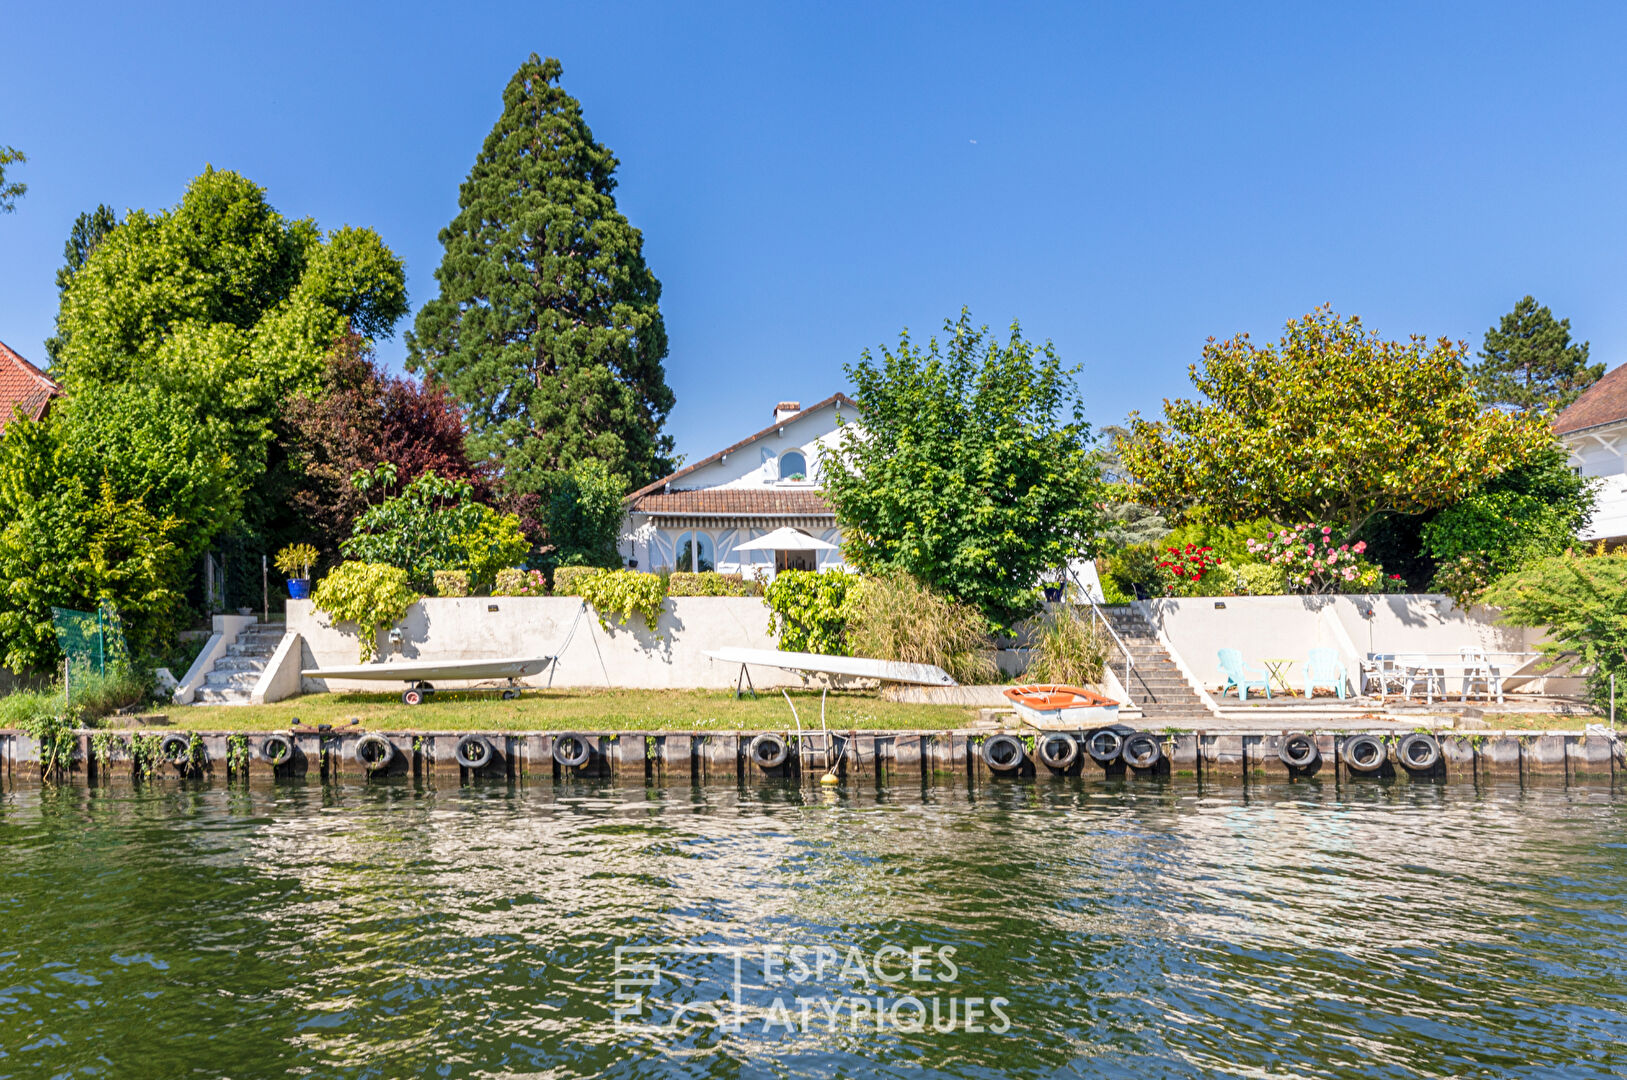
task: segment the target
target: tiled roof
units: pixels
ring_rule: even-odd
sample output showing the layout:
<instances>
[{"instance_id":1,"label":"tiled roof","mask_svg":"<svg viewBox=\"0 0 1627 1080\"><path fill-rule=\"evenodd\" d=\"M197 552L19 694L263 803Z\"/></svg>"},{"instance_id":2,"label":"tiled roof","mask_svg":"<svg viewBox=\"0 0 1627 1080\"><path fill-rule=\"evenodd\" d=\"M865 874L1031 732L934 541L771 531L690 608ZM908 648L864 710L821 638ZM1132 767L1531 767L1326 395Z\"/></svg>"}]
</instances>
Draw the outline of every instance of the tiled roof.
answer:
<instances>
[{"instance_id":1,"label":"tiled roof","mask_svg":"<svg viewBox=\"0 0 1627 1080\"><path fill-rule=\"evenodd\" d=\"M1554 419L1553 428L1556 434L1564 434L1627 419L1627 363L1606 373Z\"/></svg>"},{"instance_id":2,"label":"tiled roof","mask_svg":"<svg viewBox=\"0 0 1627 1080\"><path fill-rule=\"evenodd\" d=\"M18 408L29 418L36 421L43 418L50 400L61 394L61 388L31 363L0 341L0 431L11 420Z\"/></svg>"},{"instance_id":3,"label":"tiled roof","mask_svg":"<svg viewBox=\"0 0 1627 1080\"><path fill-rule=\"evenodd\" d=\"M831 517L834 513L820 491L815 489L715 488L648 494L635 497L630 508L635 512L669 516L718 516L741 517L773 516L800 517Z\"/></svg>"},{"instance_id":4,"label":"tiled roof","mask_svg":"<svg viewBox=\"0 0 1627 1080\"><path fill-rule=\"evenodd\" d=\"M716 462L728 454L734 453L771 434L800 417L834 404L845 405L858 415L859 410L857 404L843 393L837 393L771 425L755 434L727 448L658 480L630 494L626 501L632 501L657 491L705 466Z\"/></svg>"}]
</instances>

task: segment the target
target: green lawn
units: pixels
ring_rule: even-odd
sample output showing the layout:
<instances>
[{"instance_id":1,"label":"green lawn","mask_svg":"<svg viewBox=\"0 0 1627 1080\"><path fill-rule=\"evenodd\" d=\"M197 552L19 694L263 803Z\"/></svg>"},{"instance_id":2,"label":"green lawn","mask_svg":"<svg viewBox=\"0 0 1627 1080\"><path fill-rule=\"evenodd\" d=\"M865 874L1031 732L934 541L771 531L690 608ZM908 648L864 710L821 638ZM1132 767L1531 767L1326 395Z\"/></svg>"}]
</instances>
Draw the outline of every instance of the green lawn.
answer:
<instances>
[{"instance_id":1,"label":"green lawn","mask_svg":"<svg viewBox=\"0 0 1627 1080\"><path fill-rule=\"evenodd\" d=\"M267 706L169 707L163 710L173 727L211 731L285 729L297 721L306 724L345 724L358 717L363 727L378 730L449 730L587 731L795 729L791 711L780 692L761 692L757 698L734 699L732 691L684 690L537 690L513 701L452 695L414 707L405 707L397 695L368 693L306 695ZM964 727L976 719L976 710L968 707L894 703L871 693L831 692L826 700L826 724L838 729L948 729ZM791 691L805 729L820 726L820 694L816 691Z\"/></svg>"}]
</instances>

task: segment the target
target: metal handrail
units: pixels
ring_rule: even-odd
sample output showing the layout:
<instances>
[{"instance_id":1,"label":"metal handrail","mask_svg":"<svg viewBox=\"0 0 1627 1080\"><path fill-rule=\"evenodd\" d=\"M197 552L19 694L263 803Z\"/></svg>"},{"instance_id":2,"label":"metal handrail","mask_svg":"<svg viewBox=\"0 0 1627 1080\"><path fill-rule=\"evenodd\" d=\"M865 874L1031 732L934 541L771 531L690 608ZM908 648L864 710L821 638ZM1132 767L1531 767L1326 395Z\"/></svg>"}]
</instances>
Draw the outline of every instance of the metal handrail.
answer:
<instances>
[{"instance_id":1,"label":"metal handrail","mask_svg":"<svg viewBox=\"0 0 1627 1080\"><path fill-rule=\"evenodd\" d=\"M1125 672L1122 682L1122 687L1128 699L1127 704L1134 704L1131 693L1130 673L1135 664L1127 643L1119 636L1090 592L1069 568L1066 573L1069 581L1090 606L1094 620L1106 629L1113 641L1120 649L1125 661Z\"/></svg>"}]
</instances>

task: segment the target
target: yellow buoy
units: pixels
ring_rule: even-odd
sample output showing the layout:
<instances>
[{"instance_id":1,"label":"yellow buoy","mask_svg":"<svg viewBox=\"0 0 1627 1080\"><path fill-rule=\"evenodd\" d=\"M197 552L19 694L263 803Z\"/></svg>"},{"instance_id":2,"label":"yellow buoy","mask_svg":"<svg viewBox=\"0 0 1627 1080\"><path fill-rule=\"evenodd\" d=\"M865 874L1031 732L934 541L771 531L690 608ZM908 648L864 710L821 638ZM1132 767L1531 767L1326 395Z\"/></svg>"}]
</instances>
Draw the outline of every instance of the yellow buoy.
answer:
<instances>
[{"instance_id":1,"label":"yellow buoy","mask_svg":"<svg viewBox=\"0 0 1627 1080\"><path fill-rule=\"evenodd\" d=\"M838 778L834 774L828 773L821 777L821 784L835 784L839 782Z\"/></svg>"}]
</instances>

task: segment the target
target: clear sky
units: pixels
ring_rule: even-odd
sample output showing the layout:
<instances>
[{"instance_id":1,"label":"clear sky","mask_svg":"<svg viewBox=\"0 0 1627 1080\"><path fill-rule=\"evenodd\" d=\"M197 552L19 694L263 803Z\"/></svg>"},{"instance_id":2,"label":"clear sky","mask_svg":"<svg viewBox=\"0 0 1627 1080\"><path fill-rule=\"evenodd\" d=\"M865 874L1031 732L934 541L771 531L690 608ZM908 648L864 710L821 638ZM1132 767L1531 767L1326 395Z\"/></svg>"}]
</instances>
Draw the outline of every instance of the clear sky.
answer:
<instances>
[{"instance_id":1,"label":"clear sky","mask_svg":"<svg viewBox=\"0 0 1627 1080\"><path fill-rule=\"evenodd\" d=\"M1612 367L1627 348L1627 184L1626 4L1053 4L212 4L14 4L1 17L0 141L28 152L28 195L0 223L0 339L40 363L56 310L54 276L73 217L94 206L166 208L207 163L244 172L289 216L374 227L406 262L413 309L433 295L439 231L454 214L458 187L499 111L503 84L528 52L557 56L596 136L620 156L619 206L644 233L671 341L668 376L679 400L669 426L691 461L765 425L777 399L816 400L846 385L842 366L907 327L922 338L965 305L988 324L1021 323L1085 369L1081 384L1093 421L1109 424L1188 390L1186 372L1209 335L1276 338L1284 320L1327 302L1387 334L1479 338L1524 293L1536 294ZM380 354L398 366L404 351L399 332Z\"/></svg>"}]
</instances>

